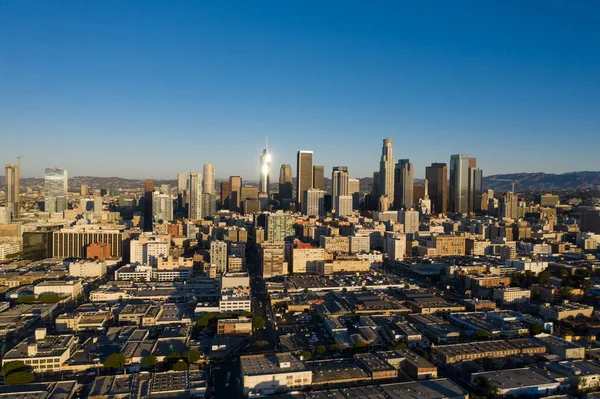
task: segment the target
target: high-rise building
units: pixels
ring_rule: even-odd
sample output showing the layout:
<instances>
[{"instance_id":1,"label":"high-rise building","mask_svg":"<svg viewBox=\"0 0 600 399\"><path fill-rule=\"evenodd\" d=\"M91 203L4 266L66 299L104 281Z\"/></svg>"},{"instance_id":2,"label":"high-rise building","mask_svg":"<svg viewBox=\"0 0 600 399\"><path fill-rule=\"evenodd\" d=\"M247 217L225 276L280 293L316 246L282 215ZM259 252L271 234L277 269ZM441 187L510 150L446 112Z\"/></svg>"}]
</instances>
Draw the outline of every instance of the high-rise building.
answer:
<instances>
[{"instance_id":1,"label":"high-rise building","mask_svg":"<svg viewBox=\"0 0 600 399\"><path fill-rule=\"evenodd\" d=\"M373 180L371 192L370 205L370 209L373 210L377 210L378 208L380 196L379 184L380 176L380 172L373 172Z\"/></svg>"},{"instance_id":2,"label":"high-rise building","mask_svg":"<svg viewBox=\"0 0 600 399\"><path fill-rule=\"evenodd\" d=\"M324 213L324 203L325 191L316 189L309 189L304 191L304 195L302 203L302 210L304 215L313 216L322 216Z\"/></svg>"},{"instance_id":3,"label":"high-rise building","mask_svg":"<svg viewBox=\"0 0 600 399\"><path fill-rule=\"evenodd\" d=\"M361 194L360 189L360 180L358 179L349 179L348 182L348 195L352 196L353 200L352 209L359 209L360 205Z\"/></svg>"},{"instance_id":4,"label":"high-rise building","mask_svg":"<svg viewBox=\"0 0 600 399\"><path fill-rule=\"evenodd\" d=\"M294 219L292 215L279 212L277 213L269 213L266 217L266 225L265 230L266 234L265 241L275 242L284 241L286 238L295 236L294 225Z\"/></svg>"},{"instance_id":5,"label":"high-rise building","mask_svg":"<svg viewBox=\"0 0 600 399\"><path fill-rule=\"evenodd\" d=\"M229 183L230 196L229 197L229 210L239 212L241 209L241 202L242 200L241 195L242 181L242 177L238 176L230 176Z\"/></svg>"},{"instance_id":6,"label":"high-rise building","mask_svg":"<svg viewBox=\"0 0 600 399\"><path fill-rule=\"evenodd\" d=\"M447 212L448 184L447 164L443 163L432 163L431 166L426 167L426 178L428 182L428 190L432 205L432 213L438 214Z\"/></svg>"},{"instance_id":7,"label":"high-rise building","mask_svg":"<svg viewBox=\"0 0 600 399\"><path fill-rule=\"evenodd\" d=\"M510 191L501 196L499 201L500 215L503 218L507 218L516 219L518 216L518 197L511 191Z\"/></svg>"},{"instance_id":8,"label":"high-rise building","mask_svg":"<svg viewBox=\"0 0 600 399\"><path fill-rule=\"evenodd\" d=\"M332 176L332 190L333 212L336 213L336 206L338 196L349 196L349 181L348 166L337 166L333 167Z\"/></svg>"},{"instance_id":9,"label":"high-rise building","mask_svg":"<svg viewBox=\"0 0 600 399\"><path fill-rule=\"evenodd\" d=\"M216 213L216 206L217 198L216 194L212 193L213 194L207 193L203 193L202 196L202 213L203 217L213 217Z\"/></svg>"},{"instance_id":10,"label":"high-rise building","mask_svg":"<svg viewBox=\"0 0 600 399\"><path fill-rule=\"evenodd\" d=\"M352 196L346 195L339 195L335 197L335 215L338 217L343 217L348 216L352 214L353 206L353 200Z\"/></svg>"},{"instance_id":11,"label":"high-rise building","mask_svg":"<svg viewBox=\"0 0 600 399\"><path fill-rule=\"evenodd\" d=\"M223 209L228 209L229 207L229 202L230 190L229 181L224 180L220 182L220 208Z\"/></svg>"},{"instance_id":12,"label":"high-rise building","mask_svg":"<svg viewBox=\"0 0 600 399\"><path fill-rule=\"evenodd\" d=\"M411 234L416 233L419 229L419 212L414 210L400 210L398 216L399 222L403 224L404 228L404 232L407 234Z\"/></svg>"},{"instance_id":13,"label":"high-rise building","mask_svg":"<svg viewBox=\"0 0 600 399\"><path fill-rule=\"evenodd\" d=\"M465 154L457 154L451 156L450 160L449 175L449 211L456 213L468 213L469 198L469 157Z\"/></svg>"},{"instance_id":14,"label":"high-rise building","mask_svg":"<svg viewBox=\"0 0 600 399\"><path fill-rule=\"evenodd\" d=\"M153 196L153 202L152 207L153 217L154 221L166 221L170 222L173 221L173 201L170 195L161 193L157 191L154 191Z\"/></svg>"},{"instance_id":15,"label":"high-rise building","mask_svg":"<svg viewBox=\"0 0 600 399\"><path fill-rule=\"evenodd\" d=\"M287 262L285 262L285 241L271 241L269 242L263 242L260 247L261 249L262 271L262 277L265 278L288 274L288 267Z\"/></svg>"},{"instance_id":16,"label":"high-rise building","mask_svg":"<svg viewBox=\"0 0 600 399\"><path fill-rule=\"evenodd\" d=\"M211 264L215 264L217 267L217 273L223 273L227 271L228 247L226 241L211 241L210 246L210 260Z\"/></svg>"},{"instance_id":17,"label":"high-rise building","mask_svg":"<svg viewBox=\"0 0 600 399\"><path fill-rule=\"evenodd\" d=\"M13 220L20 217L20 167L16 164L7 164L5 168L6 197L6 218L9 223Z\"/></svg>"},{"instance_id":18,"label":"high-rise building","mask_svg":"<svg viewBox=\"0 0 600 399\"><path fill-rule=\"evenodd\" d=\"M302 150L297 152L297 168L296 191L296 197L299 209L302 209L302 203L304 196L304 192L312 188L313 186L313 151L304 151Z\"/></svg>"},{"instance_id":19,"label":"high-rise building","mask_svg":"<svg viewBox=\"0 0 600 399\"><path fill-rule=\"evenodd\" d=\"M184 173L178 173L177 176L177 186L178 192L179 194L183 194L188 188L188 176Z\"/></svg>"},{"instance_id":20,"label":"high-rise building","mask_svg":"<svg viewBox=\"0 0 600 399\"><path fill-rule=\"evenodd\" d=\"M481 211L482 181L483 177L482 174L482 170L475 166L469 168L469 194L468 198L469 200L469 212L476 212Z\"/></svg>"},{"instance_id":21,"label":"high-rise building","mask_svg":"<svg viewBox=\"0 0 600 399\"><path fill-rule=\"evenodd\" d=\"M324 190L325 189L324 180L324 166L320 165L316 165L314 166L313 167L313 188L320 190Z\"/></svg>"},{"instance_id":22,"label":"high-rise building","mask_svg":"<svg viewBox=\"0 0 600 399\"><path fill-rule=\"evenodd\" d=\"M414 171L413 164L407 159L400 159L396 165L394 175L395 180L394 189L395 190L394 197L394 204L397 209L403 209L401 208L410 209L413 205L413 197Z\"/></svg>"},{"instance_id":23,"label":"high-rise building","mask_svg":"<svg viewBox=\"0 0 600 399\"><path fill-rule=\"evenodd\" d=\"M146 179L144 187L144 231L149 232L153 231L153 204L154 182L152 179Z\"/></svg>"},{"instance_id":24,"label":"high-rise building","mask_svg":"<svg viewBox=\"0 0 600 399\"><path fill-rule=\"evenodd\" d=\"M81 184L80 191L81 198L82 197L87 197L89 194L89 186L86 184Z\"/></svg>"},{"instance_id":25,"label":"high-rise building","mask_svg":"<svg viewBox=\"0 0 600 399\"><path fill-rule=\"evenodd\" d=\"M62 212L67 209L67 198L68 200L67 191L67 170L59 168L46 168L45 171L44 198L45 196L44 210L51 213Z\"/></svg>"},{"instance_id":26,"label":"high-rise building","mask_svg":"<svg viewBox=\"0 0 600 399\"><path fill-rule=\"evenodd\" d=\"M279 197L281 201L285 200L289 200L293 198L293 179L292 170L291 166L287 164L283 164L280 169L279 182Z\"/></svg>"},{"instance_id":27,"label":"high-rise building","mask_svg":"<svg viewBox=\"0 0 600 399\"><path fill-rule=\"evenodd\" d=\"M202 209L202 174L199 172L191 172L189 180L189 199L188 218L192 220L199 220L203 218Z\"/></svg>"},{"instance_id":28,"label":"high-rise building","mask_svg":"<svg viewBox=\"0 0 600 399\"><path fill-rule=\"evenodd\" d=\"M203 193L208 194L215 194L215 168L214 164L203 164L203 179L204 177L203 186Z\"/></svg>"},{"instance_id":29,"label":"high-rise building","mask_svg":"<svg viewBox=\"0 0 600 399\"><path fill-rule=\"evenodd\" d=\"M270 194L270 184L271 162L271 155L268 151L268 147L263 150L263 151L260 157L260 173L259 188L259 192L263 193Z\"/></svg>"},{"instance_id":30,"label":"high-rise building","mask_svg":"<svg viewBox=\"0 0 600 399\"><path fill-rule=\"evenodd\" d=\"M393 146L391 138L385 138L383 141L382 154L380 162L379 179L379 196L387 196L391 206L394 195L394 167Z\"/></svg>"}]
</instances>

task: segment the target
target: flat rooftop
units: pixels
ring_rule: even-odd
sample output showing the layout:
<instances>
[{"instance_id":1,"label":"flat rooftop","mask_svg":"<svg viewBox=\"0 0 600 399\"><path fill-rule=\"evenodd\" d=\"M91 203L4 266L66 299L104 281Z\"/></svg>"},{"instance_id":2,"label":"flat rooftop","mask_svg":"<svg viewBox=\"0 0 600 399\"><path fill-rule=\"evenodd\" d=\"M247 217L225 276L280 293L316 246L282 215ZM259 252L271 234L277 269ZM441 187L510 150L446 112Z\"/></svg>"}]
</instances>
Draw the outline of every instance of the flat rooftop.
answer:
<instances>
[{"instance_id":1,"label":"flat rooftop","mask_svg":"<svg viewBox=\"0 0 600 399\"><path fill-rule=\"evenodd\" d=\"M272 356L258 355L241 356L240 359L242 370L242 374L250 376L276 374L283 373L307 371L306 366L297 358L290 353L281 353ZM281 368L278 364L289 362L289 367Z\"/></svg>"},{"instance_id":2,"label":"flat rooftop","mask_svg":"<svg viewBox=\"0 0 600 399\"><path fill-rule=\"evenodd\" d=\"M417 382L408 382L382 385L381 388L385 393L389 399L454 399L465 398L468 396L468 392L449 379L437 379L435 380L428 380Z\"/></svg>"},{"instance_id":3,"label":"flat rooftop","mask_svg":"<svg viewBox=\"0 0 600 399\"><path fill-rule=\"evenodd\" d=\"M528 368L517 368L519 369L514 369L477 373L473 373L471 377L473 380L479 376L483 376L489 378L491 384L501 389L518 388L535 386L554 383L559 383L554 379L549 377L535 370Z\"/></svg>"}]
</instances>

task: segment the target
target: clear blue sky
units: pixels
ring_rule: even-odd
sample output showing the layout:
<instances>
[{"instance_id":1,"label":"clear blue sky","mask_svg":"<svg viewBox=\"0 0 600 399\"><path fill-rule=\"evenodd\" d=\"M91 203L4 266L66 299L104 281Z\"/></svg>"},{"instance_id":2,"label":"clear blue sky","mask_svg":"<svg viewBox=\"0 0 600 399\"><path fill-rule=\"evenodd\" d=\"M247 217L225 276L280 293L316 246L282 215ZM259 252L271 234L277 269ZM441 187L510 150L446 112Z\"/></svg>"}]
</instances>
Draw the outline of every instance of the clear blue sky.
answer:
<instances>
[{"instance_id":1,"label":"clear blue sky","mask_svg":"<svg viewBox=\"0 0 600 399\"><path fill-rule=\"evenodd\" d=\"M599 169L600 121L600 2L596 1L314 1L222 1L0 0L0 163L12 162L17 155L24 155L22 176L42 176L44 166L66 167L71 175L173 178L178 171L201 170L203 163L215 163L217 178L237 173L250 180L258 178L258 160L266 135L274 156L274 180L282 163L291 163L295 174L295 154L298 149L313 149L316 164L324 164L328 175L334 165L349 165L352 177L370 176L378 168L382 138L393 137L396 158L411 158L420 178L429 162L448 162L451 153L467 153L477 158L485 174L534 171L559 172Z\"/></svg>"}]
</instances>

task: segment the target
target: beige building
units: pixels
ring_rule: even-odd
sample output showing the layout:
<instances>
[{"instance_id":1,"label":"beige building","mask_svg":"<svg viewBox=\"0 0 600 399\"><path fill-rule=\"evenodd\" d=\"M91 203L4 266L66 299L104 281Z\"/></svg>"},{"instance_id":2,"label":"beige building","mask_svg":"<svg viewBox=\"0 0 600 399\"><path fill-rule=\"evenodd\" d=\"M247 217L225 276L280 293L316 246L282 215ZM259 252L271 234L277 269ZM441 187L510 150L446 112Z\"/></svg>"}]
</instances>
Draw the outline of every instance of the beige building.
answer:
<instances>
[{"instance_id":1,"label":"beige building","mask_svg":"<svg viewBox=\"0 0 600 399\"><path fill-rule=\"evenodd\" d=\"M449 364L486 358L502 358L522 354L542 354L546 353L546 345L528 338L520 338L511 340L498 340L467 343L448 345L440 345L433 347L431 353L433 361L443 364Z\"/></svg>"},{"instance_id":2,"label":"beige building","mask_svg":"<svg viewBox=\"0 0 600 399\"><path fill-rule=\"evenodd\" d=\"M105 261L93 261L81 260L83 261L69 262L68 265L69 274L71 277L92 278L101 278L105 276L107 272L107 266Z\"/></svg>"},{"instance_id":3,"label":"beige building","mask_svg":"<svg viewBox=\"0 0 600 399\"><path fill-rule=\"evenodd\" d=\"M325 251L334 253L338 252L343 253L350 253L350 237L340 236L335 236L331 237L327 236L320 236L320 247L324 249Z\"/></svg>"},{"instance_id":4,"label":"beige building","mask_svg":"<svg viewBox=\"0 0 600 399\"><path fill-rule=\"evenodd\" d=\"M224 319L218 320L217 329L217 336L250 336L252 333L252 320L249 318L241 317L237 319Z\"/></svg>"},{"instance_id":5,"label":"beige building","mask_svg":"<svg viewBox=\"0 0 600 399\"><path fill-rule=\"evenodd\" d=\"M265 278L288 274L288 265L285 259L285 243L282 241L275 241L271 242L263 242L261 246L262 276Z\"/></svg>"},{"instance_id":6,"label":"beige building","mask_svg":"<svg viewBox=\"0 0 600 399\"><path fill-rule=\"evenodd\" d=\"M563 304L551 306L549 303L539 307L539 315L546 320L553 321L557 321L572 317L576 318L582 316L587 317L591 317L594 311L594 307L582 304L565 302Z\"/></svg>"},{"instance_id":7,"label":"beige building","mask_svg":"<svg viewBox=\"0 0 600 399\"><path fill-rule=\"evenodd\" d=\"M292 273L303 273L316 274L324 261L325 251L323 248L292 248Z\"/></svg>"},{"instance_id":8,"label":"beige building","mask_svg":"<svg viewBox=\"0 0 600 399\"><path fill-rule=\"evenodd\" d=\"M157 265L157 269L176 269L182 267L193 267L193 258L189 258L179 257L167 256L169 257L162 257L158 258Z\"/></svg>"},{"instance_id":9,"label":"beige building","mask_svg":"<svg viewBox=\"0 0 600 399\"><path fill-rule=\"evenodd\" d=\"M276 355L268 356L262 354L256 355L240 356L240 361L243 391L245 396L264 395L278 393L284 393L291 390L300 390L312 385L312 372L305 366L303 362L290 353L277 353Z\"/></svg>"},{"instance_id":10,"label":"beige building","mask_svg":"<svg viewBox=\"0 0 600 399\"><path fill-rule=\"evenodd\" d=\"M78 340L74 335L59 335L47 336L44 328L36 329L34 340L30 339L26 339L5 354L2 360L3 365L9 362L16 361L22 361L26 366L30 367L36 372L47 372L60 370L62 365L65 364L75 350Z\"/></svg>"},{"instance_id":11,"label":"beige building","mask_svg":"<svg viewBox=\"0 0 600 399\"><path fill-rule=\"evenodd\" d=\"M60 295L65 295L69 296L74 299L80 296L82 292L83 288L81 280L59 281L61 280L53 280L49 281L45 281L38 284L34 287L34 295L38 296L44 294L52 293Z\"/></svg>"},{"instance_id":12,"label":"beige building","mask_svg":"<svg viewBox=\"0 0 600 399\"><path fill-rule=\"evenodd\" d=\"M495 301L499 301L505 304L510 304L529 303L531 296L531 291L527 289L523 289L518 287L504 287L494 289L493 294L493 298Z\"/></svg>"},{"instance_id":13,"label":"beige building","mask_svg":"<svg viewBox=\"0 0 600 399\"><path fill-rule=\"evenodd\" d=\"M435 248L435 256L462 256L466 254L466 237L462 236L442 235L436 235L432 237L431 242L431 246Z\"/></svg>"}]
</instances>

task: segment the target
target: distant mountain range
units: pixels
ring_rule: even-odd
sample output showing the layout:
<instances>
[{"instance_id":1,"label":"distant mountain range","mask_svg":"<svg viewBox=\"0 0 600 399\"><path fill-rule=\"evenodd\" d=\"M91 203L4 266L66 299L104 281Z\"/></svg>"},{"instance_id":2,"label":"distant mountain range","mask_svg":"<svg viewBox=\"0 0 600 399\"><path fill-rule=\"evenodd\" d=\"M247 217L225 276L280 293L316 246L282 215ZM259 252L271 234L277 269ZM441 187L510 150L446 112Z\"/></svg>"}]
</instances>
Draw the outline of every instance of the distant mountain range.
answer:
<instances>
[{"instance_id":1,"label":"distant mountain range","mask_svg":"<svg viewBox=\"0 0 600 399\"><path fill-rule=\"evenodd\" d=\"M511 180L515 180L516 191L534 191L545 192L565 190L600 190L600 171L583 171L581 172L571 172L562 174L530 173L498 174L484 177L483 182L484 189L491 189L497 191L507 191L511 189ZM142 189L145 181L141 179L128 179L116 177L104 177L77 176L69 178L69 191L79 191L81 184L88 184L91 189L109 188L124 189ZM41 188L44 182L44 178L22 178L22 187ZM360 187L363 192L370 191L373 181L372 177L360 178ZM174 180L154 180L155 185L168 184L174 187L178 182ZM331 186L331 180L325 177L325 187L328 191ZM0 187L4 191L4 176L0 176ZM416 182L422 182L422 179L415 179ZM278 184L271 184L275 189Z\"/></svg>"}]
</instances>

